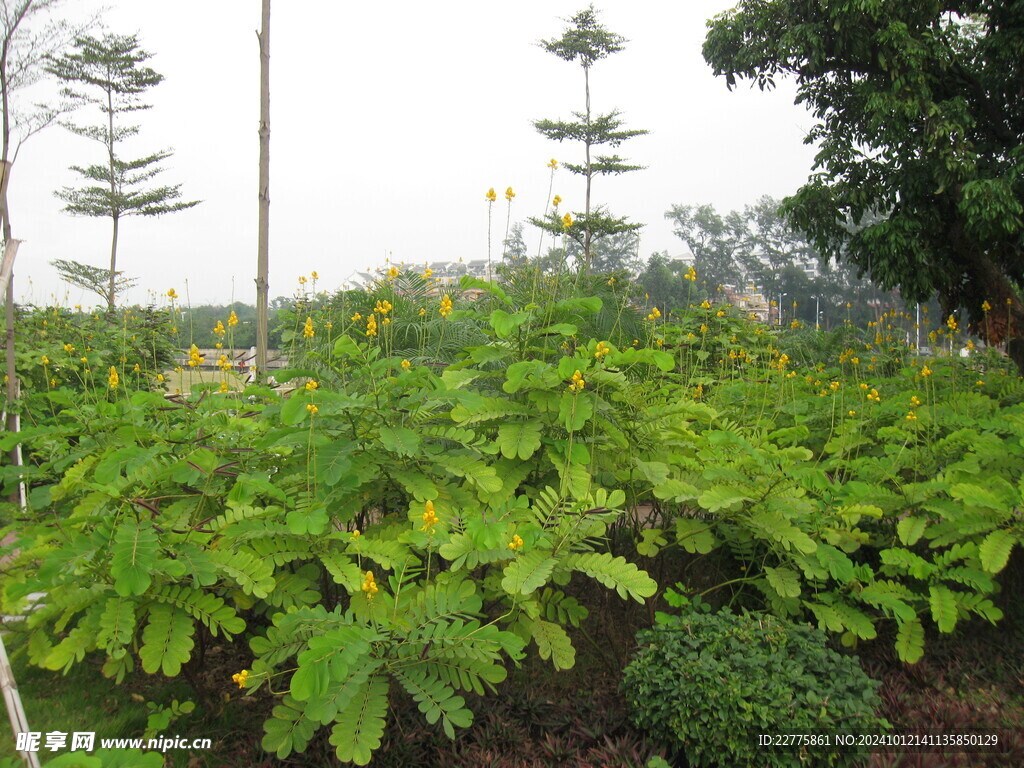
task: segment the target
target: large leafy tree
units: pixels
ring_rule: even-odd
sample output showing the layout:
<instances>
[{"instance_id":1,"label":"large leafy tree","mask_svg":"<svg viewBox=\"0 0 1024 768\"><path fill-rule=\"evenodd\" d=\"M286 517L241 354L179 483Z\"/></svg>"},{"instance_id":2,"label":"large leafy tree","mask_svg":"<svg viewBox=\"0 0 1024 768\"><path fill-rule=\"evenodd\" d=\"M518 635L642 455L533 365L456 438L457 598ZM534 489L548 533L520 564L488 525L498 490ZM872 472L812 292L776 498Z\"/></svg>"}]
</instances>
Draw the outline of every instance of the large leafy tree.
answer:
<instances>
[{"instance_id":1,"label":"large leafy tree","mask_svg":"<svg viewBox=\"0 0 1024 768\"><path fill-rule=\"evenodd\" d=\"M122 218L133 215L156 216L193 207L199 201L181 201L180 185L151 186L147 183L163 170L159 164L173 154L169 149L127 160L120 151L124 141L139 132L139 126L121 124L125 115L150 108L142 100L142 94L162 81L164 77L144 64L152 56L140 48L137 37L108 34L100 38L85 35L75 41L74 50L55 59L50 70L66 85L64 94L79 104L96 106L105 117L100 125L67 124L74 133L100 143L106 152L104 161L95 165L71 167L90 185L77 188L65 188L55 194L67 203L65 209L70 214L110 218L112 222L109 275L107 295L110 309L114 306L119 225Z\"/></svg>"},{"instance_id":2,"label":"large leafy tree","mask_svg":"<svg viewBox=\"0 0 1024 768\"><path fill-rule=\"evenodd\" d=\"M592 188L594 179L601 175L616 175L641 169L642 166L629 164L617 154L595 154L601 146L616 148L628 139L645 134L646 130L624 129L619 110L595 114L591 107L590 71L596 62L622 50L625 38L608 30L599 23L595 7L591 6L566 20L569 25L560 38L541 41L541 47L565 61L579 63L584 73L585 107L583 112L572 112L576 120L568 121L543 119L534 122L535 128L546 137L560 142L568 140L582 142L584 150L584 163L563 163L566 169L585 178L584 212L577 214L575 223L567 228L567 234L582 247L582 268L590 270L594 240L623 233L637 232L641 225L628 222L625 218L611 216L605 209L592 204ZM532 223L556 233L562 233L563 221L553 212L546 220L531 219Z\"/></svg>"},{"instance_id":3,"label":"large leafy tree","mask_svg":"<svg viewBox=\"0 0 1024 768\"><path fill-rule=\"evenodd\" d=\"M1010 353L1024 370L1024 345L1019 341L1024 322L1020 291L1024 276L1024 3L991 0L824 3L801 0L746 0L710 22L703 56L731 87L742 78L769 89L779 76L795 77L798 87L797 102L807 105L819 121L807 139L819 145L814 175L785 205L786 215L824 254L837 257L842 254L886 288L899 287L906 299L924 301L937 292L945 313L964 308L977 331L994 343L1010 337Z\"/></svg>"}]
</instances>

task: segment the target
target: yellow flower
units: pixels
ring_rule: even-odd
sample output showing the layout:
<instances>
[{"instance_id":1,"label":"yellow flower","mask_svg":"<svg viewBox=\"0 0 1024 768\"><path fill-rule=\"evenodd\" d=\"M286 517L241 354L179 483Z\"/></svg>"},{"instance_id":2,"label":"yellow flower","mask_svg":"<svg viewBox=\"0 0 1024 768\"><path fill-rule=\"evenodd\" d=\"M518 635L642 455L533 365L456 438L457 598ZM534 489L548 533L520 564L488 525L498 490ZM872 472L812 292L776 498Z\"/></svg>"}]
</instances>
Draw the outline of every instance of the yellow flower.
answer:
<instances>
[{"instance_id":1,"label":"yellow flower","mask_svg":"<svg viewBox=\"0 0 1024 768\"><path fill-rule=\"evenodd\" d=\"M318 406L311 403L306 405L306 410L312 415L316 415L319 411Z\"/></svg>"},{"instance_id":2,"label":"yellow flower","mask_svg":"<svg viewBox=\"0 0 1024 768\"><path fill-rule=\"evenodd\" d=\"M522 548L524 544L523 539L517 534L512 536L512 538L508 545L509 549L514 551Z\"/></svg>"},{"instance_id":3,"label":"yellow flower","mask_svg":"<svg viewBox=\"0 0 1024 768\"><path fill-rule=\"evenodd\" d=\"M314 270L314 271L311 272L311 279L315 281L319 279L319 277L318 272Z\"/></svg>"},{"instance_id":4,"label":"yellow flower","mask_svg":"<svg viewBox=\"0 0 1024 768\"><path fill-rule=\"evenodd\" d=\"M848 410L848 415L852 417L852 416L856 416L856 413L858 413L854 410L850 410L849 412Z\"/></svg>"},{"instance_id":5,"label":"yellow flower","mask_svg":"<svg viewBox=\"0 0 1024 768\"><path fill-rule=\"evenodd\" d=\"M956 319L954 315L951 313L947 319L946 324L950 330L955 332L958 328L958 324Z\"/></svg>"},{"instance_id":6,"label":"yellow flower","mask_svg":"<svg viewBox=\"0 0 1024 768\"><path fill-rule=\"evenodd\" d=\"M611 350L609 346L603 341L599 341L595 349L594 357L599 359L607 355Z\"/></svg>"},{"instance_id":7,"label":"yellow flower","mask_svg":"<svg viewBox=\"0 0 1024 768\"><path fill-rule=\"evenodd\" d=\"M510 185L506 190L505 195L505 200L510 201L515 197L515 193Z\"/></svg>"},{"instance_id":8,"label":"yellow flower","mask_svg":"<svg viewBox=\"0 0 1024 768\"><path fill-rule=\"evenodd\" d=\"M426 315L426 308L420 308L418 312L418 315L422 317Z\"/></svg>"},{"instance_id":9,"label":"yellow flower","mask_svg":"<svg viewBox=\"0 0 1024 768\"><path fill-rule=\"evenodd\" d=\"M359 530L358 529L354 529L350 535L350 540L354 541L358 539L361 534Z\"/></svg>"},{"instance_id":10,"label":"yellow flower","mask_svg":"<svg viewBox=\"0 0 1024 768\"><path fill-rule=\"evenodd\" d=\"M412 364L409 360L405 359L401 361L401 366L404 370L408 370L411 368Z\"/></svg>"},{"instance_id":11,"label":"yellow flower","mask_svg":"<svg viewBox=\"0 0 1024 768\"><path fill-rule=\"evenodd\" d=\"M553 205L553 207L557 208L562 201L563 199L559 196L561 195L556 194L553 199L552 201Z\"/></svg>"},{"instance_id":12,"label":"yellow flower","mask_svg":"<svg viewBox=\"0 0 1024 768\"><path fill-rule=\"evenodd\" d=\"M165 378L163 374L157 374L156 379L157 381L161 383L165 381Z\"/></svg>"},{"instance_id":13,"label":"yellow flower","mask_svg":"<svg viewBox=\"0 0 1024 768\"><path fill-rule=\"evenodd\" d=\"M551 159L547 165L547 167L549 167L553 169L557 168L558 164L557 160L553 158L551 158Z\"/></svg>"},{"instance_id":14,"label":"yellow flower","mask_svg":"<svg viewBox=\"0 0 1024 768\"><path fill-rule=\"evenodd\" d=\"M699 330L701 334L706 334L708 330L708 326L705 324L701 324Z\"/></svg>"},{"instance_id":15,"label":"yellow flower","mask_svg":"<svg viewBox=\"0 0 1024 768\"><path fill-rule=\"evenodd\" d=\"M140 366L137 362L133 367L133 372L137 373L141 372L141 370Z\"/></svg>"},{"instance_id":16,"label":"yellow flower","mask_svg":"<svg viewBox=\"0 0 1024 768\"><path fill-rule=\"evenodd\" d=\"M47 356L46 357L45 355L41 357L41 364L44 366L48 366L50 362Z\"/></svg>"},{"instance_id":17,"label":"yellow flower","mask_svg":"<svg viewBox=\"0 0 1024 768\"><path fill-rule=\"evenodd\" d=\"M573 224L573 220L571 214L567 212L562 219L562 224L564 229L570 228Z\"/></svg>"},{"instance_id":18,"label":"yellow flower","mask_svg":"<svg viewBox=\"0 0 1024 768\"><path fill-rule=\"evenodd\" d=\"M439 523L440 521L436 514L433 501L428 500L425 504L425 510L422 516L423 524L420 530L433 533L433 527Z\"/></svg>"},{"instance_id":19,"label":"yellow flower","mask_svg":"<svg viewBox=\"0 0 1024 768\"><path fill-rule=\"evenodd\" d=\"M178 298L178 296L174 288L173 288L169 290L168 290L166 294L171 300Z\"/></svg>"},{"instance_id":20,"label":"yellow flower","mask_svg":"<svg viewBox=\"0 0 1024 768\"><path fill-rule=\"evenodd\" d=\"M379 590L376 584L374 576L372 571L366 571L364 577L362 585L362 590L366 595L367 599L371 599Z\"/></svg>"},{"instance_id":21,"label":"yellow flower","mask_svg":"<svg viewBox=\"0 0 1024 768\"><path fill-rule=\"evenodd\" d=\"M68 343L63 346L64 351L70 353L74 352L75 351L75 347L69 343Z\"/></svg>"},{"instance_id":22,"label":"yellow flower","mask_svg":"<svg viewBox=\"0 0 1024 768\"><path fill-rule=\"evenodd\" d=\"M352 315L350 319L352 322L356 322L361 320L363 316L359 313L357 312Z\"/></svg>"},{"instance_id":23,"label":"yellow flower","mask_svg":"<svg viewBox=\"0 0 1024 768\"><path fill-rule=\"evenodd\" d=\"M662 315L660 311L657 307L654 307L647 317L648 320L655 320L661 317Z\"/></svg>"},{"instance_id":24,"label":"yellow flower","mask_svg":"<svg viewBox=\"0 0 1024 768\"><path fill-rule=\"evenodd\" d=\"M423 277L425 278L429 278L433 275L433 271L429 268L427 268L423 273Z\"/></svg>"},{"instance_id":25,"label":"yellow flower","mask_svg":"<svg viewBox=\"0 0 1024 768\"><path fill-rule=\"evenodd\" d=\"M400 273L397 267L391 266L387 273L388 277L392 279L398 277Z\"/></svg>"},{"instance_id":26,"label":"yellow flower","mask_svg":"<svg viewBox=\"0 0 1024 768\"><path fill-rule=\"evenodd\" d=\"M724 317L726 313L722 310L718 310L716 313L716 317Z\"/></svg>"},{"instance_id":27,"label":"yellow flower","mask_svg":"<svg viewBox=\"0 0 1024 768\"><path fill-rule=\"evenodd\" d=\"M231 680L238 685L241 690L247 687L247 679L249 675L249 671L244 669L239 673L233 674Z\"/></svg>"},{"instance_id":28,"label":"yellow flower","mask_svg":"<svg viewBox=\"0 0 1024 768\"><path fill-rule=\"evenodd\" d=\"M452 312L452 302L450 296L446 294L447 295L442 296L440 304L439 313L442 317L447 318Z\"/></svg>"},{"instance_id":29,"label":"yellow flower","mask_svg":"<svg viewBox=\"0 0 1024 768\"><path fill-rule=\"evenodd\" d=\"M303 285L307 282L307 278L304 276L299 276L298 281L301 284L299 285Z\"/></svg>"},{"instance_id":30,"label":"yellow flower","mask_svg":"<svg viewBox=\"0 0 1024 768\"><path fill-rule=\"evenodd\" d=\"M707 310L711 309L711 304L706 300L704 300L700 305L701 308Z\"/></svg>"},{"instance_id":31,"label":"yellow flower","mask_svg":"<svg viewBox=\"0 0 1024 768\"><path fill-rule=\"evenodd\" d=\"M374 314L372 314L367 318L366 333L367 336L377 336L377 324L376 319Z\"/></svg>"},{"instance_id":32,"label":"yellow flower","mask_svg":"<svg viewBox=\"0 0 1024 768\"><path fill-rule=\"evenodd\" d=\"M913 410L912 410L907 413L907 414L905 418L909 421L913 421L918 419L918 418Z\"/></svg>"},{"instance_id":33,"label":"yellow flower","mask_svg":"<svg viewBox=\"0 0 1024 768\"><path fill-rule=\"evenodd\" d=\"M580 370L576 370L571 378L571 383L569 384L568 391L574 393L579 393L585 388L585 381L583 378Z\"/></svg>"},{"instance_id":34,"label":"yellow flower","mask_svg":"<svg viewBox=\"0 0 1024 768\"><path fill-rule=\"evenodd\" d=\"M697 274L693 267L689 267L687 272L684 276L684 278L692 282L695 282L697 278Z\"/></svg>"},{"instance_id":35,"label":"yellow flower","mask_svg":"<svg viewBox=\"0 0 1024 768\"><path fill-rule=\"evenodd\" d=\"M987 300L982 303L981 307L983 311L983 312L987 313L991 310L991 306Z\"/></svg>"},{"instance_id":36,"label":"yellow flower","mask_svg":"<svg viewBox=\"0 0 1024 768\"><path fill-rule=\"evenodd\" d=\"M218 360L217 364L219 369L223 371L227 371L231 370L232 366L231 362L225 354L221 354Z\"/></svg>"},{"instance_id":37,"label":"yellow flower","mask_svg":"<svg viewBox=\"0 0 1024 768\"><path fill-rule=\"evenodd\" d=\"M203 363L205 358L199 354L198 347L193 343L190 348L189 359L188 363L189 367L197 367Z\"/></svg>"},{"instance_id":38,"label":"yellow flower","mask_svg":"<svg viewBox=\"0 0 1024 768\"><path fill-rule=\"evenodd\" d=\"M926 364L922 369L921 373L922 377L927 377L931 375L932 375L932 371Z\"/></svg>"},{"instance_id":39,"label":"yellow flower","mask_svg":"<svg viewBox=\"0 0 1024 768\"><path fill-rule=\"evenodd\" d=\"M220 394L221 393L225 393L229 391L229 388L226 380L221 382L219 389Z\"/></svg>"},{"instance_id":40,"label":"yellow flower","mask_svg":"<svg viewBox=\"0 0 1024 768\"><path fill-rule=\"evenodd\" d=\"M977 380L975 386L979 387L983 387L984 385L984 381L980 380Z\"/></svg>"},{"instance_id":41,"label":"yellow flower","mask_svg":"<svg viewBox=\"0 0 1024 768\"><path fill-rule=\"evenodd\" d=\"M391 318L385 317L382 322L383 325L388 325L392 323Z\"/></svg>"},{"instance_id":42,"label":"yellow flower","mask_svg":"<svg viewBox=\"0 0 1024 768\"><path fill-rule=\"evenodd\" d=\"M218 320L213 330L214 334L222 338L225 335L226 331L225 327L222 321Z\"/></svg>"},{"instance_id":43,"label":"yellow flower","mask_svg":"<svg viewBox=\"0 0 1024 768\"><path fill-rule=\"evenodd\" d=\"M490 188L486 194L485 197L486 200L493 203L496 199L496 193L494 188Z\"/></svg>"},{"instance_id":44,"label":"yellow flower","mask_svg":"<svg viewBox=\"0 0 1024 768\"><path fill-rule=\"evenodd\" d=\"M119 377L117 371L115 367L111 366L109 369L108 382L110 389L117 389L119 384Z\"/></svg>"},{"instance_id":45,"label":"yellow flower","mask_svg":"<svg viewBox=\"0 0 1024 768\"><path fill-rule=\"evenodd\" d=\"M49 381L49 384L50 388L54 388L56 385L56 379L52 377Z\"/></svg>"},{"instance_id":46,"label":"yellow flower","mask_svg":"<svg viewBox=\"0 0 1024 768\"><path fill-rule=\"evenodd\" d=\"M311 317L307 317L304 325L303 332L303 337L308 339L309 338L313 338L315 335L315 331L313 322Z\"/></svg>"},{"instance_id":47,"label":"yellow flower","mask_svg":"<svg viewBox=\"0 0 1024 768\"><path fill-rule=\"evenodd\" d=\"M915 395L911 398L910 402L911 406L916 408L917 407L921 405L921 402L919 398Z\"/></svg>"},{"instance_id":48,"label":"yellow flower","mask_svg":"<svg viewBox=\"0 0 1024 768\"><path fill-rule=\"evenodd\" d=\"M694 400L700 400L704 393L704 389L702 384L699 384L694 391Z\"/></svg>"},{"instance_id":49,"label":"yellow flower","mask_svg":"<svg viewBox=\"0 0 1024 768\"><path fill-rule=\"evenodd\" d=\"M311 391L315 391L319 386L318 381L310 379L312 380L307 381L305 385L305 389Z\"/></svg>"}]
</instances>

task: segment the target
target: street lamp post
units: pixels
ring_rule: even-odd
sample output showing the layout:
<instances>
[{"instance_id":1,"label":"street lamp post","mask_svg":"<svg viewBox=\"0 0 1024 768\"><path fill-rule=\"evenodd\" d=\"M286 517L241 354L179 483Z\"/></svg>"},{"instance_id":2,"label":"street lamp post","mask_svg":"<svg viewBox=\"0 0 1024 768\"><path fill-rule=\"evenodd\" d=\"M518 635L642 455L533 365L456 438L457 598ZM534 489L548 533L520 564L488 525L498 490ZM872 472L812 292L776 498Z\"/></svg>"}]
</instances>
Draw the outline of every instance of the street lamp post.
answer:
<instances>
[{"instance_id":1,"label":"street lamp post","mask_svg":"<svg viewBox=\"0 0 1024 768\"><path fill-rule=\"evenodd\" d=\"M820 297L813 297L816 303L816 311L815 315L816 323L816 330L820 330Z\"/></svg>"},{"instance_id":2,"label":"street lamp post","mask_svg":"<svg viewBox=\"0 0 1024 768\"><path fill-rule=\"evenodd\" d=\"M783 323L783 305L784 307L783 299L789 295L788 292L781 292L778 305L779 323L780 328Z\"/></svg>"}]
</instances>

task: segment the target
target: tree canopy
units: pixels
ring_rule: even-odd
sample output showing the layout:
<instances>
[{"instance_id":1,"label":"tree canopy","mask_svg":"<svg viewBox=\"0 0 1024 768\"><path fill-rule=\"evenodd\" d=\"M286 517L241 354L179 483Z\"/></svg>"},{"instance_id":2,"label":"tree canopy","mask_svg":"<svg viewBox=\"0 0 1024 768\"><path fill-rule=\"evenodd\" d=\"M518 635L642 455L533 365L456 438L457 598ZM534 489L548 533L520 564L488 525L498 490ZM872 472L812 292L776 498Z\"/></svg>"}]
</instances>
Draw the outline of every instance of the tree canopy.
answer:
<instances>
[{"instance_id":1,"label":"tree canopy","mask_svg":"<svg viewBox=\"0 0 1024 768\"><path fill-rule=\"evenodd\" d=\"M788 219L826 256L846 258L886 288L898 287L906 299L923 301L937 292L945 312L965 309L976 330L996 343L1011 336L1010 352L1024 366L1020 339L1024 316L1019 290L1024 282L1024 11L1022 3L985 0L940 3L921 0L816 3L804 0L745 0L710 22L703 56L731 88L742 78L764 89L774 87L777 77L794 77L798 87L797 103L805 104L819 121L806 140L819 146L811 179L783 206Z\"/></svg>"}]
</instances>

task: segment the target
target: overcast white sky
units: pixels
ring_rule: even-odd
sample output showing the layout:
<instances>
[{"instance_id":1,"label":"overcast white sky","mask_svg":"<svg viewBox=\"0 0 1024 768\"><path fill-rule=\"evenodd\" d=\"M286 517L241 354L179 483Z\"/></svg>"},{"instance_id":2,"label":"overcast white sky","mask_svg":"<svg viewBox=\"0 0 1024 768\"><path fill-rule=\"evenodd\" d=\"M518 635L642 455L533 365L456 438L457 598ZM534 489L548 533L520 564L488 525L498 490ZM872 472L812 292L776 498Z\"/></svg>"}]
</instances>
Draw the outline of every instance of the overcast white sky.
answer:
<instances>
[{"instance_id":1,"label":"overcast white sky","mask_svg":"<svg viewBox=\"0 0 1024 768\"><path fill-rule=\"evenodd\" d=\"M583 107L583 71L539 49L537 40L561 36L565 18L586 6L584 0L524 0L503 4L473 1L352 3L333 0L275 1L272 21L271 296L291 294L299 275L318 270L323 288L335 289L355 270L380 265L389 252L395 261L418 262L487 256L487 188L496 187L493 246L499 253L505 222L504 188L515 188L512 221L543 213L548 191L548 159L581 162L581 147L547 141L532 128L531 120L566 118ZM141 281L128 300L146 302L148 291L187 290L192 303L254 301L257 205L259 0L182 0L172 3L113 0L103 19L112 33L136 33L165 81L148 94L152 109L135 115L142 131L126 148L131 156L174 147L161 183L181 183L184 197L204 201L194 209L158 218L130 218L122 222L118 268ZM734 5L728 0L647 1L605 0L595 3L607 28L628 38L625 50L596 64L591 73L593 109L621 109L627 126L652 132L623 144L618 152L646 170L596 180L593 197L619 214L643 224L641 254L684 251L663 213L673 204L713 204L722 212L752 203L761 195L786 196L806 180L814 150L801 142L814 121L794 104L791 85L767 94L742 86L731 94L700 56L707 19ZM27 142L11 177L10 200L14 236L23 240L16 269L19 300L46 303L66 290L48 261L65 257L104 267L109 259L110 221L67 216L53 190L79 182L68 166L103 161L100 146L57 127ZM570 211L583 208L583 180L559 169L553 187ZM70 18L98 5L90 0L68 0L65 12ZM70 302L91 304L97 299L74 289ZM528 225L526 241L535 249L539 233Z\"/></svg>"}]
</instances>

